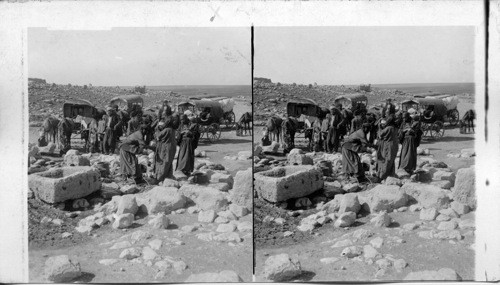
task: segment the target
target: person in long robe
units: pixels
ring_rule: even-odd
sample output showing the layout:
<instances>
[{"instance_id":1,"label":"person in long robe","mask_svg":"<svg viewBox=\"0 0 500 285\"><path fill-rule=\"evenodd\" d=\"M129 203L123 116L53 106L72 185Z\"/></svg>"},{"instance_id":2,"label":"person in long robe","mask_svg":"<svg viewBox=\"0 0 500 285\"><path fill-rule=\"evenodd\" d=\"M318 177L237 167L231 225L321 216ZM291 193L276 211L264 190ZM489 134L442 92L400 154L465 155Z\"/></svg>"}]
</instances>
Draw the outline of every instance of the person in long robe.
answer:
<instances>
[{"instance_id":1,"label":"person in long robe","mask_svg":"<svg viewBox=\"0 0 500 285\"><path fill-rule=\"evenodd\" d=\"M345 141L342 145L342 171L350 176L355 176L360 182L365 180L365 173L361 162L358 153L365 149L367 147L372 145L366 140L366 135L370 130L370 124L363 124L362 128L353 133L347 137Z\"/></svg>"},{"instance_id":2,"label":"person in long robe","mask_svg":"<svg viewBox=\"0 0 500 285\"><path fill-rule=\"evenodd\" d=\"M185 175L189 176L193 172L194 168L195 154L195 149L197 148L200 136L199 128L199 124L193 123L189 128L189 129L182 132L177 142L180 148L176 167L176 171L182 171Z\"/></svg>"},{"instance_id":3,"label":"person in long robe","mask_svg":"<svg viewBox=\"0 0 500 285\"><path fill-rule=\"evenodd\" d=\"M284 153L289 153L294 147L295 149L294 139L296 130L298 123L297 118L296 120L293 116L289 116L289 117L283 120L282 125L283 137L284 145L283 150L284 148Z\"/></svg>"},{"instance_id":4,"label":"person in long robe","mask_svg":"<svg viewBox=\"0 0 500 285\"><path fill-rule=\"evenodd\" d=\"M321 129L321 131L323 146L322 146L324 151L327 152L329 148L328 147L328 134L329 132L330 124L332 117L330 110L327 109L325 112L325 117L322 122Z\"/></svg>"},{"instance_id":5,"label":"person in long robe","mask_svg":"<svg viewBox=\"0 0 500 285\"><path fill-rule=\"evenodd\" d=\"M340 141L341 129L343 126L343 118L340 110L341 106L340 104L336 105L330 109L332 116L330 123L330 127L328 131L327 139L328 143L327 145L328 147L327 152L330 153L337 152L338 150L339 145Z\"/></svg>"},{"instance_id":6,"label":"person in long robe","mask_svg":"<svg viewBox=\"0 0 500 285\"><path fill-rule=\"evenodd\" d=\"M314 122L312 126L312 134L314 146L314 151L318 152L321 151L322 151L323 142L323 138L321 129L322 125L322 120L319 118L317 118ZM325 120L327 119L323 119L323 121Z\"/></svg>"},{"instance_id":7,"label":"person in long robe","mask_svg":"<svg viewBox=\"0 0 500 285\"><path fill-rule=\"evenodd\" d=\"M393 176L395 173L395 160L397 156L398 148L398 131L394 125L394 116L389 116L385 124L382 121L381 128L378 135L377 165L377 175L379 179L383 180L389 176Z\"/></svg>"},{"instance_id":8,"label":"person in long robe","mask_svg":"<svg viewBox=\"0 0 500 285\"><path fill-rule=\"evenodd\" d=\"M362 114L360 110L356 110L354 113L355 118L352 120L351 127L349 134L351 134L361 129L364 122L362 118Z\"/></svg>"},{"instance_id":9,"label":"person in long robe","mask_svg":"<svg viewBox=\"0 0 500 285\"><path fill-rule=\"evenodd\" d=\"M122 131L122 124L120 119L113 107L107 107L108 116L105 122L106 126L104 138L104 148L103 152L106 154L114 154L117 142Z\"/></svg>"},{"instance_id":10,"label":"person in long robe","mask_svg":"<svg viewBox=\"0 0 500 285\"><path fill-rule=\"evenodd\" d=\"M146 146L144 140L144 131L147 125L141 125L141 127L135 132L130 135L121 143L119 147L120 151L120 174L125 178L134 178L136 184L141 184L145 182L142 176L142 171L140 166L138 162L137 154L141 154L143 150Z\"/></svg>"},{"instance_id":11,"label":"person in long robe","mask_svg":"<svg viewBox=\"0 0 500 285\"><path fill-rule=\"evenodd\" d=\"M414 122L410 125L408 120L400 131L399 136L399 141L402 145L401 153L398 168L404 170L411 175L416 168L417 162L417 147L419 146L422 134L422 130L420 129L419 122Z\"/></svg>"},{"instance_id":12,"label":"person in long robe","mask_svg":"<svg viewBox=\"0 0 500 285\"><path fill-rule=\"evenodd\" d=\"M167 116L164 120L159 122L155 133L156 145L156 151L154 157L154 165L153 169L154 173L154 178L159 182L163 181L166 178L173 178L173 161L175 156L177 143L175 137L175 131L172 125L172 118Z\"/></svg>"}]
</instances>

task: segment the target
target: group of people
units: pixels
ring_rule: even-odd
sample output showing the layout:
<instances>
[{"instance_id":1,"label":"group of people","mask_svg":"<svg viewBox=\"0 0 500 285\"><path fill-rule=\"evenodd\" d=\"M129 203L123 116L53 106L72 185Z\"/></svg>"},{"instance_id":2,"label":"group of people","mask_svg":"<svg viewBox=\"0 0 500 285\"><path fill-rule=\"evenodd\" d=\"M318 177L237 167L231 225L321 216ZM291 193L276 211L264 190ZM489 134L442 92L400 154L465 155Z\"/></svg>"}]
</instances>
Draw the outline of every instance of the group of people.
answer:
<instances>
[{"instance_id":1,"label":"group of people","mask_svg":"<svg viewBox=\"0 0 500 285\"><path fill-rule=\"evenodd\" d=\"M106 107L106 114L99 118L93 118L89 125L89 139L91 152L101 152L105 154L113 154L117 148L120 156L120 173L124 180L133 178L137 184L144 183L143 170L139 164L137 155L142 154L144 149L150 149L154 151L154 159L152 176L154 184L160 182L167 178L173 178L174 169L182 172L186 175L190 175L194 169L194 152L197 147L200 136L199 125L191 120L185 115L180 116L172 111L168 101L164 101L161 107L154 117L144 114L141 106L133 106L129 113L130 117L125 128L123 128L123 122L118 114L116 105ZM179 149L177 164L173 165L178 145ZM119 141L124 134L124 140Z\"/></svg>"},{"instance_id":2,"label":"group of people","mask_svg":"<svg viewBox=\"0 0 500 285\"><path fill-rule=\"evenodd\" d=\"M416 168L417 162L417 149L420 144L422 133L419 118L412 118L409 113L401 113L402 119L399 123L390 99L387 103L382 113L382 117L373 124L373 119L362 118L352 125L354 131L347 137L342 145L342 162L343 172L350 176L354 176L360 181L366 181L365 170L360 160L358 153L369 150L371 148L376 149L376 167L378 179L383 180L390 176L395 176L396 169L402 169L411 175ZM395 162L399 148L399 144L402 145L399 162L397 168Z\"/></svg>"}]
</instances>

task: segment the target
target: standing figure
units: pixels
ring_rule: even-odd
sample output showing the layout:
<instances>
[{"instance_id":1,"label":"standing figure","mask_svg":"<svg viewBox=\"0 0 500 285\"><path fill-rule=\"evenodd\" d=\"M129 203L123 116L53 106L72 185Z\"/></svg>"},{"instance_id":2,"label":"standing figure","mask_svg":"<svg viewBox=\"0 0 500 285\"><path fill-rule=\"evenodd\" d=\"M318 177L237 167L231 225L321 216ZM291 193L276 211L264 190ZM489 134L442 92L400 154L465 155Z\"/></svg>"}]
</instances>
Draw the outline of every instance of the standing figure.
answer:
<instances>
[{"instance_id":1,"label":"standing figure","mask_svg":"<svg viewBox=\"0 0 500 285\"><path fill-rule=\"evenodd\" d=\"M337 104L339 105L334 106L330 109L332 116L332 117L328 134L327 138L328 142L328 147L327 152L331 153L339 151L338 150L339 145L340 141L340 137L343 120L342 115L340 110L343 106L341 104Z\"/></svg>"},{"instance_id":2,"label":"standing figure","mask_svg":"<svg viewBox=\"0 0 500 285\"><path fill-rule=\"evenodd\" d=\"M387 98L386 101L386 103L382 111L382 116L383 118L387 118L391 115L394 115L396 112L396 110L391 98Z\"/></svg>"},{"instance_id":3,"label":"standing figure","mask_svg":"<svg viewBox=\"0 0 500 285\"><path fill-rule=\"evenodd\" d=\"M166 178L173 178L173 161L175 156L177 143L175 137L175 131L173 127L172 117L166 117L164 120L159 122L155 132L156 146L156 151L154 157L154 165L153 169L154 173L154 178L159 182L163 181Z\"/></svg>"},{"instance_id":4,"label":"standing figure","mask_svg":"<svg viewBox=\"0 0 500 285\"><path fill-rule=\"evenodd\" d=\"M325 112L325 116L321 123L321 137L323 144L322 146L323 150L323 151L327 152L328 150L328 134L331 122L332 116L330 112L330 110L326 109Z\"/></svg>"},{"instance_id":5,"label":"standing figure","mask_svg":"<svg viewBox=\"0 0 500 285\"><path fill-rule=\"evenodd\" d=\"M312 134L314 146L314 151L317 152L321 151L323 146L323 142L322 125L322 121L320 118L317 118L314 122L312 126ZM327 119L326 118L322 120L325 121Z\"/></svg>"},{"instance_id":6,"label":"standing figure","mask_svg":"<svg viewBox=\"0 0 500 285\"><path fill-rule=\"evenodd\" d=\"M59 144L60 153L63 154L67 152L67 151L71 149L71 136L73 129L74 125L73 121L69 118L64 118L59 122L58 127L59 140L60 146Z\"/></svg>"},{"instance_id":7,"label":"standing figure","mask_svg":"<svg viewBox=\"0 0 500 285\"><path fill-rule=\"evenodd\" d=\"M362 118L362 113L358 108L354 113L355 118L352 120L351 127L349 134L351 134L362 128L362 126L364 122Z\"/></svg>"},{"instance_id":8,"label":"standing figure","mask_svg":"<svg viewBox=\"0 0 500 285\"><path fill-rule=\"evenodd\" d=\"M399 141L402 145L401 153L398 168L406 171L407 173L412 174L416 168L417 162L417 149L420 143L421 138L422 134L422 130L420 129L419 122L415 122L411 123L411 119L406 121L403 127L399 133Z\"/></svg>"},{"instance_id":9,"label":"standing figure","mask_svg":"<svg viewBox=\"0 0 500 285\"><path fill-rule=\"evenodd\" d=\"M284 153L288 153L289 152L294 148L295 148L294 139L296 130L298 123L298 121L292 116L290 116L284 120L283 121L282 126L284 145Z\"/></svg>"},{"instance_id":10,"label":"standing figure","mask_svg":"<svg viewBox=\"0 0 500 285\"><path fill-rule=\"evenodd\" d=\"M108 117L106 114L102 116L102 118L96 123L98 124L97 133L98 144L99 146L98 152L103 153L104 153L105 145L104 137L106 130L106 124Z\"/></svg>"},{"instance_id":11,"label":"standing figure","mask_svg":"<svg viewBox=\"0 0 500 285\"><path fill-rule=\"evenodd\" d=\"M398 148L398 134L397 130L394 125L394 118L395 117L391 116L386 120L381 121L381 128L378 135L377 165L377 175L379 179L383 180L389 176L393 176L395 173L395 160L397 156Z\"/></svg>"},{"instance_id":12,"label":"standing figure","mask_svg":"<svg viewBox=\"0 0 500 285\"><path fill-rule=\"evenodd\" d=\"M176 171L181 170L185 175L189 176L193 172L194 168L195 155L194 152L198 145L199 139L200 138L199 125L195 123L190 126L188 130L183 131L177 141L177 145L180 146L176 168Z\"/></svg>"},{"instance_id":13,"label":"standing figure","mask_svg":"<svg viewBox=\"0 0 500 285\"><path fill-rule=\"evenodd\" d=\"M365 149L367 147L372 145L366 140L366 134L368 134L370 130L370 124L367 123L363 124L361 129L360 129L348 136L346 140L342 145L342 171L350 176L356 176L359 182L365 181L365 173L361 162L358 153Z\"/></svg>"},{"instance_id":14,"label":"standing figure","mask_svg":"<svg viewBox=\"0 0 500 285\"><path fill-rule=\"evenodd\" d=\"M106 126L104 138L104 147L103 152L106 154L114 154L116 146L117 141L122 130L122 126L121 121L114 108L109 106L107 109L107 117L105 126Z\"/></svg>"},{"instance_id":15,"label":"standing figure","mask_svg":"<svg viewBox=\"0 0 500 285\"><path fill-rule=\"evenodd\" d=\"M138 162L137 154L141 154L143 150L146 146L143 138L146 125L141 125L139 129L135 132L128 136L121 144L119 148L120 150L120 172L122 176L126 179L132 177L134 178L136 184L140 184L145 182L142 176L142 171L140 166Z\"/></svg>"},{"instance_id":16,"label":"standing figure","mask_svg":"<svg viewBox=\"0 0 500 285\"><path fill-rule=\"evenodd\" d=\"M88 126L89 132L89 150L92 154L98 151L99 144L98 137L98 119L96 115L94 118L92 118Z\"/></svg>"},{"instance_id":17,"label":"standing figure","mask_svg":"<svg viewBox=\"0 0 500 285\"><path fill-rule=\"evenodd\" d=\"M139 130L140 127L142 123L141 120L142 118L141 113L135 110L131 112L131 118L128 122L127 133L127 135L130 135L138 130Z\"/></svg>"}]
</instances>

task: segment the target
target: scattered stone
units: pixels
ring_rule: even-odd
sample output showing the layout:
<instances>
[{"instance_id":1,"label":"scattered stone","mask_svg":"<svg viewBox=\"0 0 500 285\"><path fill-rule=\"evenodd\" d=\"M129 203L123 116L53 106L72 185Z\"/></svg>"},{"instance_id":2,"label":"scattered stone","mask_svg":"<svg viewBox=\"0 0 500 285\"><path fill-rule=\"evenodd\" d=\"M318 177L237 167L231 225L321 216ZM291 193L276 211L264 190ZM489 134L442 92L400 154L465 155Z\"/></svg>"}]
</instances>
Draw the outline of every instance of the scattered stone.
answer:
<instances>
[{"instance_id":1,"label":"scattered stone","mask_svg":"<svg viewBox=\"0 0 500 285\"><path fill-rule=\"evenodd\" d=\"M287 160L288 164L293 165L313 165L313 159L310 157L304 154L293 153L289 153L287 157Z\"/></svg>"},{"instance_id":2,"label":"scattered stone","mask_svg":"<svg viewBox=\"0 0 500 285\"><path fill-rule=\"evenodd\" d=\"M140 230L138 230L133 233L132 233L130 237L131 239L132 240L136 242L146 240L152 237L152 234L148 232Z\"/></svg>"},{"instance_id":3,"label":"scattered stone","mask_svg":"<svg viewBox=\"0 0 500 285\"><path fill-rule=\"evenodd\" d=\"M370 237L374 235L374 233L368 230L364 229L359 229L353 232L353 238L360 239L365 239Z\"/></svg>"},{"instance_id":4,"label":"scattered stone","mask_svg":"<svg viewBox=\"0 0 500 285\"><path fill-rule=\"evenodd\" d=\"M418 217L422 220L426 220L430 221L434 220L437 216L438 215L438 211L434 208L430 208L428 209L422 209L420 213L420 217Z\"/></svg>"},{"instance_id":5,"label":"scattered stone","mask_svg":"<svg viewBox=\"0 0 500 285\"><path fill-rule=\"evenodd\" d=\"M423 208L420 205L414 204L410 206L409 207L409 211L414 212L420 211Z\"/></svg>"},{"instance_id":6,"label":"scattered stone","mask_svg":"<svg viewBox=\"0 0 500 285\"><path fill-rule=\"evenodd\" d=\"M283 234L284 237L292 236L293 234L293 232L289 231L285 231Z\"/></svg>"},{"instance_id":7,"label":"scattered stone","mask_svg":"<svg viewBox=\"0 0 500 285\"><path fill-rule=\"evenodd\" d=\"M139 190L136 185L125 185L120 188L120 190L121 192L126 195L129 194L134 194L140 191Z\"/></svg>"},{"instance_id":8,"label":"scattered stone","mask_svg":"<svg viewBox=\"0 0 500 285\"><path fill-rule=\"evenodd\" d=\"M166 229L170 223L170 221L165 214L162 213L157 215L148 221L148 224L152 226L153 228L158 229Z\"/></svg>"},{"instance_id":9,"label":"scattered stone","mask_svg":"<svg viewBox=\"0 0 500 285\"><path fill-rule=\"evenodd\" d=\"M400 272L407 266L407 262L403 259L398 259L394 261L393 265L395 269L399 272Z\"/></svg>"},{"instance_id":10,"label":"scattered stone","mask_svg":"<svg viewBox=\"0 0 500 285\"><path fill-rule=\"evenodd\" d=\"M342 187L341 183L337 181L329 182L325 181L324 183L323 190L324 195L328 198L333 198L335 195L340 194L344 194L345 192L346 191L342 189Z\"/></svg>"},{"instance_id":11,"label":"scattered stone","mask_svg":"<svg viewBox=\"0 0 500 285\"><path fill-rule=\"evenodd\" d=\"M362 254L362 252L358 247L354 246L352 246L345 248L341 253L341 255L342 257L353 258L358 256Z\"/></svg>"},{"instance_id":12,"label":"scattered stone","mask_svg":"<svg viewBox=\"0 0 500 285\"><path fill-rule=\"evenodd\" d=\"M252 231L253 229L253 223L249 221L245 221L243 222L239 222L237 225L237 227L238 231L242 232L247 231Z\"/></svg>"},{"instance_id":13,"label":"scattered stone","mask_svg":"<svg viewBox=\"0 0 500 285\"><path fill-rule=\"evenodd\" d=\"M68 232L64 232L61 236L63 238L67 238L72 236L73 234Z\"/></svg>"},{"instance_id":14,"label":"scattered stone","mask_svg":"<svg viewBox=\"0 0 500 285\"><path fill-rule=\"evenodd\" d=\"M378 214L373 218L370 221L374 226L379 227L388 227L392 222L392 218L384 211Z\"/></svg>"},{"instance_id":15,"label":"scattered stone","mask_svg":"<svg viewBox=\"0 0 500 285\"><path fill-rule=\"evenodd\" d=\"M187 208L187 212L190 214L194 214L199 212L201 210L196 206L192 206Z\"/></svg>"},{"instance_id":16,"label":"scattered stone","mask_svg":"<svg viewBox=\"0 0 500 285\"><path fill-rule=\"evenodd\" d=\"M184 226L180 229L184 232L188 233L196 231L198 228L197 226L193 225L187 225L185 226Z\"/></svg>"},{"instance_id":17,"label":"scattered stone","mask_svg":"<svg viewBox=\"0 0 500 285\"><path fill-rule=\"evenodd\" d=\"M188 266L187 265L184 261L177 261L172 264L172 265L177 274L181 274L186 270Z\"/></svg>"},{"instance_id":18,"label":"scattered stone","mask_svg":"<svg viewBox=\"0 0 500 285\"><path fill-rule=\"evenodd\" d=\"M147 244L149 245L151 249L155 250L159 250L161 248L162 244L162 240L158 239L156 239L151 241Z\"/></svg>"},{"instance_id":19,"label":"scattered stone","mask_svg":"<svg viewBox=\"0 0 500 285\"><path fill-rule=\"evenodd\" d=\"M439 211L439 213L453 218L458 218L459 216L451 207L450 208L444 209Z\"/></svg>"},{"instance_id":20,"label":"scattered stone","mask_svg":"<svg viewBox=\"0 0 500 285\"><path fill-rule=\"evenodd\" d=\"M365 259L375 259L379 254L377 250L373 247L370 245L365 245L363 248L363 254Z\"/></svg>"},{"instance_id":21,"label":"scattered stone","mask_svg":"<svg viewBox=\"0 0 500 285\"><path fill-rule=\"evenodd\" d=\"M416 229L420 226L414 223L409 223L402 226L402 227L404 230L411 231Z\"/></svg>"},{"instance_id":22,"label":"scattered stone","mask_svg":"<svg viewBox=\"0 0 500 285\"><path fill-rule=\"evenodd\" d=\"M470 207L473 211L476 207L475 181L475 171L473 165L472 167L459 169L456 176L455 185L452 191L453 200L464 204Z\"/></svg>"},{"instance_id":23,"label":"scattered stone","mask_svg":"<svg viewBox=\"0 0 500 285\"><path fill-rule=\"evenodd\" d=\"M451 209L452 209L459 215L464 215L470 212L470 209L468 205L464 204L461 203L457 201L453 201L451 204Z\"/></svg>"},{"instance_id":24,"label":"scattered stone","mask_svg":"<svg viewBox=\"0 0 500 285\"><path fill-rule=\"evenodd\" d=\"M142 256L144 260L153 260L157 258L158 256L158 255L152 248L148 247L144 247L142 251Z\"/></svg>"},{"instance_id":25,"label":"scattered stone","mask_svg":"<svg viewBox=\"0 0 500 285\"><path fill-rule=\"evenodd\" d=\"M307 208L311 206L312 204L312 203L309 199L305 197L300 197L302 198L298 198L295 202L295 207L298 208Z\"/></svg>"},{"instance_id":26,"label":"scattered stone","mask_svg":"<svg viewBox=\"0 0 500 285\"><path fill-rule=\"evenodd\" d=\"M384 258L382 259L380 259L375 262L375 263L379 269L387 269L391 267L392 266L391 261L387 260L389 259Z\"/></svg>"},{"instance_id":27,"label":"scattered stone","mask_svg":"<svg viewBox=\"0 0 500 285\"><path fill-rule=\"evenodd\" d=\"M271 256L265 261L264 268L264 275L266 279L278 282L290 280L302 273L300 263L296 257L290 258L288 254L280 254L278 255Z\"/></svg>"},{"instance_id":28,"label":"scattered stone","mask_svg":"<svg viewBox=\"0 0 500 285\"><path fill-rule=\"evenodd\" d=\"M230 223L231 224L219 224L219 225L216 230L216 231L221 233L234 232L236 230L236 226L234 224Z\"/></svg>"},{"instance_id":29,"label":"scattered stone","mask_svg":"<svg viewBox=\"0 0 500 285\"><path fill-rule=\"evenodd\" d=\"M149 215L160 213L168 214L173 211L184 208L187 201L185 196L178 193L178 189L174 187L168 187L158 186L146 192L144 192L135 195L138 204L141 212L147 213Z\"/></svg>"},{"instance_id":30,"label":"scattered stone","mask_svg":"<svg viewBox=\"0 0 500 285\"><path fill-rule=\"evenodd\" d=\"M458 225L460 229L475 229L475 221L471 219L465 219L467 220L463 220L459 221Z\"/></svg>"},{"instance_id":31,"label":"scattered stone","mask_svg":"<svg viewBox=\"0 0 500 285\"><path fill-rule=\"evenodd\" d=\"M428 184L416 183L410 182L404 184L401 188L406 194L412 197L412 199L416 200L419 204L425 208L430 208L443 209L448 208L450 200L447 191L435 186Z\"/></svg>"},{"instance_id":32,"label":"scattered stone","mask_svg":"<svg viewBox=\"0 0 500 285\"><path fill-rule=\"evenodd\" d=\"M82 275L81 269L79 263L70 259L67 255L51 256L46 260L45 265L44 272L47 280L58 283L62 283L70 281Z\"/></svg>"},{"instance_id":33,"label":"scattered stone","mask_svg":"<svg viewBox=\"0 0 500 285\"><path fill-rule=\"evenodd\" d=\"M360 202L367 211L373 213L383 211L389 212L407 205L409 198L407 194L404 191L400 190L400 187L396 185L378 185L370 190L360 193L358 197Z\"/></svg>"},{"instance_id":34,"label":"scattered stone","mask_svg":"<svg viewBox=\"0 0 500 285\"><path fill-rule=\"evenodd\" d=\"M451 188L453 183L449 181L445 180L441 180L437 181L433 181L430 183L431 185L436 186L443 189L447 189L447 190Z\"/></svg>"},{"instance_id":35,"label":"scattered stone","mask_svg":"<svg viewBox=\"0 0 500 285\"><path fill-rule=\"evenodd\" d=\"M385 181L385 185L393 185L400 186L402 185L402 181L398 178L393 177L389 176L390 177L387 177Z\"/></svg>"},{"instance_id":36,"label":"scattered stone","mask_svg":"<svg viewBox=\"0 0 500 285\"><path fill-rule=\"evenodd\" d=\"M244 171L238 171L234 178L233 190L231 194L231 200L234 204L245 207L248 209L253 209L253 174L251 166L250 168Z\"/></svg>"},{"instance_id":37,"label":"scattered stone","mask_svg":"<svg viewBox=\"0 0 500 285\"><path fill-rule=\"evenodd\" d=\"M130 260L141 256L141 252L140 249L136 248L130 248L123 250L120 254L119 258L124 259Z\"/></svg>"},{"instance_id":38,"label":"scattered stone","mask_svg":"<svg viewBox=\"0 0 500 285\"><path fill-rule=\"evenodd\" d=\"M374 248L381 248L384 243L384 242L383 238L379 237L377 237L373 239L370 241L370 243Z\"/></svg>"},{"instance_id":39,"label":"scattered stone","mask_svg":"<svg viewBox=\"0 0 500 285\"><path fill-rule=\"evenodd\" d=\"M359 204L358 196L355 194L349 193L351 194L346 194L342 196L342 200L341 200L339 209L339 213L353 212L356 214L360 211L361 207L360 202Z\"/></svg>"},{"instance_id":40,"label":"scattered stone","mask_svg":"<svg viewBox=\"0 0 500 285\"><path fill-rule=\"evenodd\" d=\"M210 223L214 222L215 218L216 218L216 214L214 210L209 210L207 211L200 211L198 215L198 221L204 223Z\"/></svg>"},{"instance_id":41,"label":"scattered stone","mask_svg":"<svg viewBox=\"0 0 500 285\"><path fill-rule=\"evenodd\" d=\"M336 227L348 227L350 226L355 222L356 218L356 213L352 212L344 212L346 213L342 213L335 222L334 225Z\"/></svg>"},{"instance_id":42,"label":"scattered stone","mask_svg":"<svg viewBox=\"0 0 500 285\"><path fill-rule=\"evenodd\" d=\"M218 235L213 236L213 240L215 241L224 242L241 242L242 240L238 233L234 232L225 232Z\"/></svg>"},{"instance_id":43,"label":"scattered stone","mask_svg":"<svg viewBox=\"0 0 500 285\"><path fill-rule=\"evenodd\" d=\"M101 259L103 260L99 260L99 263L106 266L109 266L119 262L119 259Z\"/></svg>"},{"instance_id":44,"label":"scattered stone","mask_svg":"<svg viewBox=\"0 0 500 285\"><path fill-rule=\"evenodd\" d=\"M443 230L433 235L433 238L441 239L443 240L448 239L452 239L461 240L463 237L460 232L461 231L455 230Z\"/></svg>"},{"instance_id":45,"label":"scattered stone","mask_svg":"<svg viewBox=\"0 0 500 285\"><path fill-rule=\"evenodd\" d=\"M443 214L439 214L436 218L436 221L448 221L452 219L448 216Z\"/></svg>"},{"instance_id":46,"label":"scattered stone","mask_svg":"<svg viewBox=\"0 0 500 285\"><path fill-rule=\"evenodd\" d=\"M116 213L119 215L123 214L130 213L134 216L136 214L139 208L135 197L134 195L123 195L118 202L118 208Z\"/></svg>"},{"instance_id":47,"label":"scattered stone","mask_svg":"<svg viewBox=\"0 0 500 285\"><path fill-rule=\"evenodd\" d=\"M125 213L127 214L115 215L115 219L112 225L113 228L116 229L128 228L129 227L133 224L134 220L134 215L130 213Z\"/></svg>"},{"instance_id":48,"label":"scattered stone","mask_svg":"<svg viewBox=\"0 0 500 285\"><path fill-rule=\"evenodd\" d=\"M360 188L358 183L347 183L349 184L345 184L342 188L345 192L350 193L356 192L359 191Z\"/></svg>"}]
</instances>

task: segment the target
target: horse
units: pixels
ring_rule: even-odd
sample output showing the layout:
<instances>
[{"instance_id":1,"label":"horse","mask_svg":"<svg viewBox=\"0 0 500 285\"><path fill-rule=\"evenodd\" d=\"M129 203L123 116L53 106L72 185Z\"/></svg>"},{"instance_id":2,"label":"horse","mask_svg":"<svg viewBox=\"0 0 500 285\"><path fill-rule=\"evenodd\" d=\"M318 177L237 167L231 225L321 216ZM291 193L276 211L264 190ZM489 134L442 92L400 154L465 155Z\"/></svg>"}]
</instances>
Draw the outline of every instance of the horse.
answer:
<instances>
[{"instance_id":1,"label":"horse","mask_svg":"<svg viewBox=\"0 0 500 285\"><path fill-rule=\"evenodd\" d=\"M38 145L41 147L46 146L48 141L52 141L50 142L56 143L57 141L58 128L57 127L59 123L59 119L53 116L50 116L44 120L41 127L40 128L39 133L40 135L38 141ZM47 134L49 139L50 140L47 140Z\"/></svg>"},{"instance_id":2,"label":"horse","mask_svg":"<svg viewBox=\"0 0 500 285\"><path fill-rule=\"evenodd\" d=\"M281 118L273 116L274 117L269 118L267 122L266 123L266 129L268 133L272 135L270 139L276 141L279 143L282 129L282 125L283 121Z\"/></svg>"},{"instance_id":3,"label":"horse","mask_svg":"<svg viewBox=\"0 0 500 285\"><path fill-rule=\"evenodd\" d=\"M466 129L467 130L470 132L471 128L473 132L475 132L474 127L475 114L474 110L470 109L464 114L461 121L460 122L460 133L466 133Z\"/></svg>"},{"instance_id":4,"label":"horse","mask_svg":"<svg viewBox=\"0 0 500 285\"><path fill-rule=\"evenodd\" d=\"M247 112L240 117L240 118L236 126L236 131L237 135L242 135L244 131L245 136L247 133L247 129L250 133L251 135L252 131L252 130L250 126L250 123L252 123L252 117L251 113Z\"/></svg>"}]
</instances>

